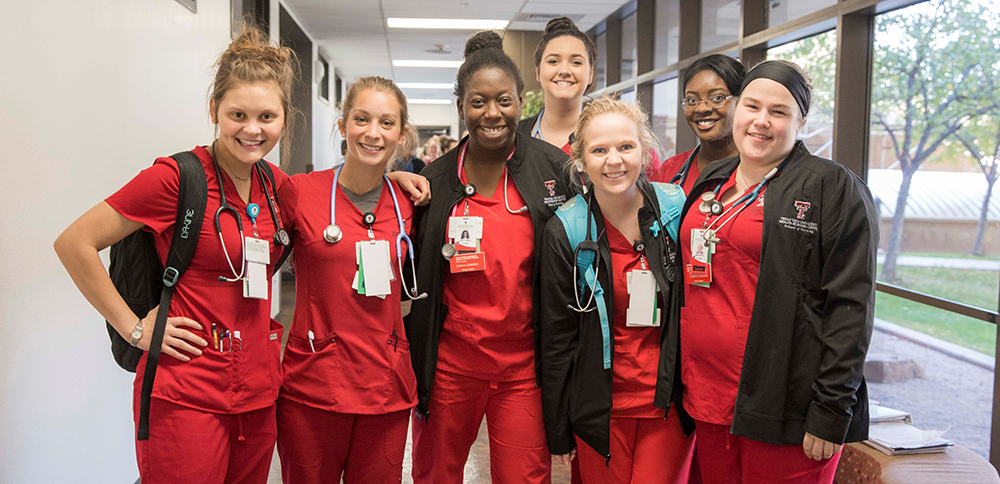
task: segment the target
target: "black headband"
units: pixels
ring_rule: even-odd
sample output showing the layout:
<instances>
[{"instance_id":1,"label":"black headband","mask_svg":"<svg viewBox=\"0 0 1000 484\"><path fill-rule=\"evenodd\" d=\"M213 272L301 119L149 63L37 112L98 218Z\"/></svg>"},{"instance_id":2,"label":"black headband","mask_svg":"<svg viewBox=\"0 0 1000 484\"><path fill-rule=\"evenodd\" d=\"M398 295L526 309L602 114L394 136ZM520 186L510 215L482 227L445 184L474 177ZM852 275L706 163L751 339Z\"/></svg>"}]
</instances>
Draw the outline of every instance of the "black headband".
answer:
<instances>
[{"instance_id":1,"label":"black headband","mask_svg":"<svg viewBox=\"0 0 1000 484\"><path fill-rule=\"evenodd\" d=\"M749 71L741 86L741 93L753 80L761 78L771 79L781 84L792 94L804 118L808 113L811 100L811 92L802 74L790 65L779 61L766 61L757 65Z\"/></svg>"}]
</instances>

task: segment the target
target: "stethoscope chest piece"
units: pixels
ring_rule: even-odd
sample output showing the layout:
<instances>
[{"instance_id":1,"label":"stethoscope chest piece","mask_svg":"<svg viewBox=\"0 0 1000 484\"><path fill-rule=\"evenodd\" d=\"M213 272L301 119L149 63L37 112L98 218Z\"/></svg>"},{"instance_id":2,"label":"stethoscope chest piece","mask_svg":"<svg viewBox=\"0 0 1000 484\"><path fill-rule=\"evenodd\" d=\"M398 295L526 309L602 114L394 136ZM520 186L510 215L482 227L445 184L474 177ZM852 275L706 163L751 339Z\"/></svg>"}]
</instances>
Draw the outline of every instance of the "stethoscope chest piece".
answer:
<instances>
[{"instance_id":1,"label":"stethoscope chest piece","mask_svg":"<svg viewBox=\"0 0 1000 484\"><path fill-rule=\"evenodd\" d=\"M285 247L289 245L291 241L288 233L285 229L281 228L274 233L274 239L277 244L281 246Z\"/></svg>"},{"instance_id":2,"label":"stethoscope chest piece","mask_svg":"<svg viewBox=\"0 0 1000 484\"><path fill-rule=\"evenodd\" d=\"M702 194L701 198L701 202L699 205L699 211L706 214L718 215L722 213L723 209L723 205L716 199L716 194L710 191Z\"/></svg>"},{"instance_id":3,"label":"stethoscope chest piece","mask_svg":"<svg viewBox=\"0 0 1000 484\"><path fill-rule=\"evenodd\" d=\"M442 246L441 252L443 256L446 260L450 260L457 252L453 243L447 243Z\"/></svg>"},{"instance_id":4,"label":"stethoscope chest piece","mask_svg":"<svg viewBox=\"0 0 1000 484\"><path fill-rule=\"evenodd\" d=\"M327 226L323 233L323 238L329 243L336 243L340 241L343 235L341 229L336 225L332 224ZM287 233L286 236L287 239Z\"/></svg>"}]
</instances>

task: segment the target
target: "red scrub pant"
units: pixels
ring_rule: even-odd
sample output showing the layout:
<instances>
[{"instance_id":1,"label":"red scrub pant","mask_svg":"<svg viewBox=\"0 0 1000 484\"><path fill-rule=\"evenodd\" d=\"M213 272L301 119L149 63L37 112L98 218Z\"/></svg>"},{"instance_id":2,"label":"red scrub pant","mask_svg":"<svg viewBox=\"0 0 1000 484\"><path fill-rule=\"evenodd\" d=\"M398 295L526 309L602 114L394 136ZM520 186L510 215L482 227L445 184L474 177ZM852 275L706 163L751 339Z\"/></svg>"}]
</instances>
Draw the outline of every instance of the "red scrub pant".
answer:
<instances>
[{"instance_id":1,"label":"red scrub pant","mask_svg":"<svg viewBox=\"0 0 1000 484\"><path fill-rule=\"evenodd\" d=\"M136 455L142 484L174 484L179 483L202 484L264 484L267 480L276 438L275 405L240 414L217 414L194 409L156 398L151 398L150 409L149 440L136 441ZM137 426L139 410L138 397L134 404L134 419Z\"/></svg>"},{"instance_id":2,"label":"red scrub pant","mask_svg":"<svg viewBox=\"0 0 1000 484\"><path fill-rule=\"evenodd\" d=\"M413 480L415 484L462 484L464 467L484 416L487 422L489 437L491 476L493 484L549 484L551 480L551 456L548 451L542 416L540 391L533 378L509 382L494 382L437 370L429 404L429 415L422 420L414 416L412 423L413 435Z\"/></svg>"},{"instance_id":3,"label":"red scrub pant","mask_svg":"<svg viewBox=\"0 0 1000 484\"><path fill-rule=\"evenodd\" d=\"M654 483L687 484L694 451L695 436L685 436L676 412L672 408L668 418L611 418L610 433L610 461L577 437L577 457L579 464L583 483L643 484Z\"/></svg>"},{"instance_id":4,"label":"red scrub pant","mask_svg":"<svg viewBox=\"0 0 1000 484\"><path fill-rule=\"evenodd\" d=\"M703 482L709 484L832 484L841 453L837 453L830 459L817 461L805 455L802 445L778 445L765 443L739 436L731 435L729 426L696 421L697 449L698 459L702 463L701 470Z\"/></svg>"},{"instance_id":5,"label":"red scrub pant","mask_svg":"<svg viewBox=\"0 0 1000 484\"><path fill-rule=\"evenodd\" d=\"M281 464L283 482L296 484L327 483L336 484L342 481L347 484L356 483L388 484L400 483L410 409L378 415L347 414L318 409L279 397L278 404L278 435L277 446Z\"/></svg>"}]
</instances>

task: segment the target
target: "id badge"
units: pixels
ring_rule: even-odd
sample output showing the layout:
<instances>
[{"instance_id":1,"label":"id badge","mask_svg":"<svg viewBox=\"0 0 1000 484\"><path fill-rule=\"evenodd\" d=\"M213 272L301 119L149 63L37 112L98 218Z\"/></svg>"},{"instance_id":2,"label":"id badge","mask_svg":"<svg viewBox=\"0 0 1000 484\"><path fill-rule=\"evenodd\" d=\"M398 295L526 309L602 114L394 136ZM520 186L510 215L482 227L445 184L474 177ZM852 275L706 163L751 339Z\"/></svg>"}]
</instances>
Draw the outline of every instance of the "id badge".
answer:
<instances>
[{"instance_id":1,"label":"id badge","mask_svg":"<svg viewBox=\"0 0 1000 484\"><path fill-rule=\"evenodd\" d=\"M628 274L629 284L628 282L629 302L626 315L626 327L656 327L660 325L659 319L657 318L656 297L657 288L655 278L652 272L647 270L633 270Z\"/></svg>"},{"instance_id":2,"label":"id badge","mask_svg":"<svg viewBox=\"0 0 1000 484\"><path fill-rule=\"evenodd\" d=\"M262 264L269 264L270 262L269 242L267 240L259 239L252 237L245 237L245 243L246 257L247 261Z\"/></svg>"},{"instance_id":3,"label":"id badge","mask_svg":"<svg viewBox=\"0 0 1000 484\"><path fill-rule=\"evenodd\" d=\"M710 263L702 263L693 260L692 263L685 265L685 283L705 287L709 287L712 277Z\"/></svg>"},{"instance_id":4,"label":"id badge","mask_svg":"<svg viewBox=\"0 0 1000 484\"><path fill-rule=\"evenodd\" d=\"M482 252L475 252L470 254L457 254L450 259L450 269L452 274L479 271L485 270L486 264L485 254Z\"/></svg>"},{"instance_id":5,"label":"id badge","mask_svg":"<svg viewBox=\"0 0 1000 484\"><path fill-rule=\"evenodd\" d=\"M244 284L244 289L243 294L245 298L267 299L268 293L268 288L267 265L263 263L248 261L246 269L246 278L243 280Z\"/></svg>"},{"instance_id":6,"label":"id badge","mask_svg":"<svg viewBox=\"0 0 1000 484\"><path fill-rule=\"evenodd\" d=\"M357 289L359 293L368 296L383 297L391 293L391 286L390 282L393 278L391 267L389 261L389 251L388 242L384 240L364 241L357 242L358 264L358 278Z\"/></svg>"},{"instance_id":7,"label":"id badge","mask_svg":"<svg viewBox=\"0 0 1000 484\"><path fill-rule=\"evenodd\" d=\"M483 217L468 216L456 217L449 217L448 233L448 237L455 240L477 240L482 238L483 232Z\"/></svg>"}]
</instances>

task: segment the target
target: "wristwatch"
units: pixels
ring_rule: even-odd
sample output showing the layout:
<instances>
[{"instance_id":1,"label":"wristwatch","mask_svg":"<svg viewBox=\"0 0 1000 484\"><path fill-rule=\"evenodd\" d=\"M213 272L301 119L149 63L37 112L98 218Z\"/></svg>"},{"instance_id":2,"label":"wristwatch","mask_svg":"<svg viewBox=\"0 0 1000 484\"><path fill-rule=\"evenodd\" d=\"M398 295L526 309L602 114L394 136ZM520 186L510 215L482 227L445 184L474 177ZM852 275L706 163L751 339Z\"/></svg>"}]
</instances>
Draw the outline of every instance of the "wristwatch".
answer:
<instances>
[{"instance_id":1,"label":"wristwatch","mask_svg":"<svg viewBox=\"0 0 1000 484\"><path fill-rule=\"evenodd\" d=\"M136 324L133 328L130 334L130 344L136 348L143 334L143 326L142 321L143 320L139 319Z\"/></svg>"}]
</instances>

